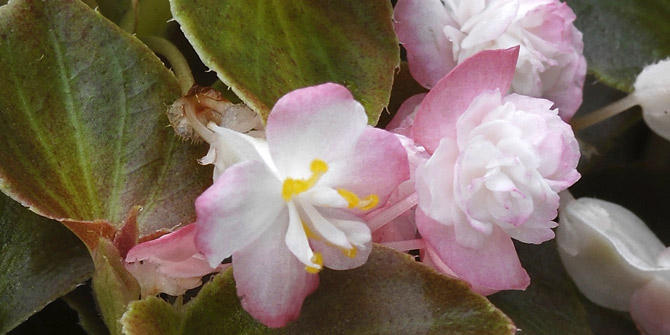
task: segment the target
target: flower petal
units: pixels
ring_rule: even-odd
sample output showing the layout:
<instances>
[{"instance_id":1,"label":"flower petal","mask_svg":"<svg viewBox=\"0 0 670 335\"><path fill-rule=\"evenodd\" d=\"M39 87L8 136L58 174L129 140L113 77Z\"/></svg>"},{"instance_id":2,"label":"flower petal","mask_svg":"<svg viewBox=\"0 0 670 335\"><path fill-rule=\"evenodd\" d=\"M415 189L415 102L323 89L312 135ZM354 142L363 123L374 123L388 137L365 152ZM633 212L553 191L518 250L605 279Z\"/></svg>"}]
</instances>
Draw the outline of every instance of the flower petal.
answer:
<instances>
[{"instance_id":1,"label":"flower petal","mask_svg":"<svg viewBox=\"0 0 670 335\"><path fill-rule=\"evenodd\" d=\"M630 310L631 316L643 334L656 335L670 335L670 278L664 279L658 278L651 281L641 288L635 291L631 298Z\"/></svg>"},{"instance_id":2,"label":"flower petal","mask_svg":"<svg viewBox=\"0 0 670 335\"><path fill-rule=\"evenodd\" d=\"M255 138L245 134L223 127L216 126L214 123L210 123L208 127L215 133L216 142L212 144L207 155L200 160L200 164L215 164L213 180L215 180L229 167L239 162L247 160L253 160L269 162L269 153L266 142L262 139Z\"/></svg>"},{"instance_id":3,"label":"flower petal","mask_svg":"<svg viewBox=\"0 0 670 335\"><path fill-rule=\"evenodd\" d=\"M454 169L456 160L458 156L458 149L455 141L448 139L444 139L431 157L423 164L418 167L416 171L416 190L418 197L418 206L425 214L438 221L444 224L451 224L458 215L460 209L456 206L454 198Z\"/></svg>"},{"instance_id":4,"label":"flower petal","mask_svg":"<svg viewBox=\"0 0 670 335\"><path fill-rule=\"evenodd\" d=\"M344 234L349 242L356 248L354 254L340 247L336 247L322 239L312 239L311 243L315 250L321 253L323 257L324 266L336 270L345 270L355 268L364 264L367 260L372 249L371 238L371 232L367 225L354 215L343 210L327 208L319 208L318 210L333 226Z\"/></svg>"},{"instance_id":5,"label":"flower petal","mask_svg":"<svg viewBox=\"0 0 670 335\"><path fill-rule=\"evenodd\" d=\"M342 188L363 197L373 194L378 196L380 205L384 203L392 191L403 181L409 179L409 165L406 151L396 136L389 132L378 128L366 127L350 154L333 161L329 171L320 179L320 184L330 186L334 188Z\"/></svg>"},{"instance_id":6,"label":"flower petal","mask_svg":"<svg viewBox=\"0 0 670 335\"><path fill-rule=\"evenodd\" d=\"M141 243L130 249L125 258L125 262L134 262L146 260L155 261L165 261L176 262L188 259L198 252L194 242L196 228L196 224L190 224L180 228L175 231L162 236L156 239Z\"/></svg>"},{"instance_id":7,"label":"flower petal","mask_svg":"<svg viewBox=\"0 0 670 335\"><path fill-rule=\"evenodd\" d=\"M298 260L307 266L317 269L321 269L321 265L313 262L314 254L309 244L308 238L303 226L303 223L294 202L288 202L288 222L289 222L286 234L284 238L285 243L288 248Z\"/></svg>"},{"instance_id":8,"label":"flower petal","mask_svg":"<svg viewBox=\"0 0 670 335\"><path fill-rule=\"evenodd\" d=\"M276 224L267 229L256 241L237 251L233 255L233 269L238 295L245 310L262 323L270 327L281 327L298 317L305 297L313 292L318 287L318 275L312 274L305 271L305 265L299 261L287 248L283 237L287 226Z\"/></svg>"},{"instance_id":9,"label":"flower petal","mask_svg":"<svg viewBox=\"0 0 670 335\"><path fill-rule=\"evenodd\" d=\"M257 238L270 226L281 224L282 219L286 221L285 203L281 196L281 184L277 178L264 163L256 161L246 161L235 165L229 168L217 179L213 185L197 198L195 203L197 218L196 246L200 252L204 254L212 267L217 265L237 250L252 242Z\"/></svg>"},{"instance_id":10,"label":"flower petal","mask_svg":"<svg viewBox=\"0 0 670 335\"><path fill-rule=\"evenodd\" d=\"M320 159L329 164L336 159L348 156L366 127L367 119L363 106L357 102L346 88L338 84L329 83L295 90L285 95L277 101L267 121L266 135L272 157L280 173L291 173L281 177L304 178L310 176L310 163L315 159Z\"/></svg>"},{"instance_id":11,"label":"flower petal","mask_svg":"<svg viewBox=\"0 0 670 335\"><path fill-rule=\"evenodd\" d=\"M443 32L444 25L454 25L445 8L439 0L399 0L394 9L394 27L400 41L407 50L407 56L411 75L424 87L429 88L433 86L456 65L452 57L451 43Z\"/></svg>"},{"instance_id":12,"label":"flower petal","mask_svg":"<svg viewBox=\"0 0 670 335\"><path fill-rule=\"evenodd\" d=\"M459 277L480 290L505 290L514 289L523 290L530 284L530 278L521 265L511 239L499 228L495 227L488 240L478 249L461 246L456 239L453 225L447 226L433 220L427 216L419 209L416 213L417 226L426 243L433 249L443 263Z\"/></svg>"},{"instance_id":13,"label":"flower petal","mask_svg":"<svg viewBox=\"0 0 670 335\"><path fill-rule=\"evenodd\" d=\"M398 109L396 113L385 129L386 129L394 133L413 138L412 131L416 110L423 100L427 93L420 93L412 96L404 101Z\"/></svg>"},{"instance_id":14,"label":"flower petal","mask_svg":"<svg viewBox=\"0 0 670 335\"><path fill-rule=\"evenodd\" d=\"M415 119L413 131L415 141L424 146L430 154L435 151L441 139L445 137L455 138L456 134L456 122L461 115L468 107L475 97L485 91L498 90L502 93L508 92L514 74L519 48L515 47L510 49L500 50L491 50L483 51L467 59L457 66L436 84L434 88L428 92L418 109Z\"/></svg>"}]
</instances>

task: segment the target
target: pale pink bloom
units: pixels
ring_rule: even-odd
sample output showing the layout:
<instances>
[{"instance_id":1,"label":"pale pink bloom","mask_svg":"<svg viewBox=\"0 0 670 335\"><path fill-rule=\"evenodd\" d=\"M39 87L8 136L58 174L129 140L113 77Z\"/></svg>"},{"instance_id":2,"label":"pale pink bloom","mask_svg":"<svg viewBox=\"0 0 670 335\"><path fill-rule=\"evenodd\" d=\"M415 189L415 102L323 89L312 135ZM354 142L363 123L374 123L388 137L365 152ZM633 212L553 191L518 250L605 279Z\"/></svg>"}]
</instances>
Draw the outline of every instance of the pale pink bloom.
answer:
<instances>
[{"instance_id":1,"label":"pale pink bloom","mask_svg":"<svg viewBox=\"0 0 670 335\"><path fill-rule=\"evenodd\" d=\"M135 245L127 254L125 260L125 267L137 280L140 286L142 296L154 295L158 293L165 293L176 296L184 294L188 290L202 285L201 278L208 274L220 271L229 265L222 264L210 266L202 254L197 251L194 240L196 227L193 223L156 239Z\"/></svg>"},{"instance_id":2,"label":"pale pink bloom","mask_svg":"<svg viewBox=\"0 0 670 335\"><path fill-rule=\"evenodd\" d=\"M518 48L503 50L484 51L459 64L429 92L417 109L412 128L415 142L423 146L432 156L416 170L416 186L419 208L416 214L416 224L427 245L453 273L472 284L474 288L486 293L506 289L523 289L529 284L529 278L519 262L511 238L528 243L540 243L554 237L555 218L559 204L558 192L572 185L581 175L575 170L579 157L578 145L570 126L561 120L550 101L513 94L504 96L511 83L517 58Z\"/></svg>"},{"instance_id":3,"label":"pale pink bloom","mask_svg":"<svg viewBox=\"0 0 670 335\"><path fill-rule=\"evenodd\" d=\"M583 55L582 34L572 25L576 15L567 5L556 0L444 0L399 0L395 8L395 29L401 42L407 50L410 71L416 80L425 87L431 88L456 65L473 55L483 50L502 49L520 45L520 53L511 87L514 92L535 97L542 97L553 101L559 109L562 119L569 120L582 103L582 90L587 64Z\"/></svg>"},{"instance_id":4,"label":"pale pink bloom","mask_svg":"<svg viewBox=\"0 0 670 335\"><path fill-rule=\"evenodd\" d=\"M242 134L221 129L226 136L237 137L237 152L244 152L245 160L222 171L212 186L196 200L197 226L196 245L213 267L232 254L233 270L242 306L253 316L268 326L279 327L298 317L304 297L316 289L318 282L317 273L324 267L341 270L353 268L364 264L371 250L371 232L361 216L386 201L390 193L409 176L407 156L398 139L391 133L368 126L364 109L343 86L330 83L292 91L277 101L267 121L266 134L267 142L263 143ZM229 148L230 140L224 139Z\"/></svg>"}]
</instances>

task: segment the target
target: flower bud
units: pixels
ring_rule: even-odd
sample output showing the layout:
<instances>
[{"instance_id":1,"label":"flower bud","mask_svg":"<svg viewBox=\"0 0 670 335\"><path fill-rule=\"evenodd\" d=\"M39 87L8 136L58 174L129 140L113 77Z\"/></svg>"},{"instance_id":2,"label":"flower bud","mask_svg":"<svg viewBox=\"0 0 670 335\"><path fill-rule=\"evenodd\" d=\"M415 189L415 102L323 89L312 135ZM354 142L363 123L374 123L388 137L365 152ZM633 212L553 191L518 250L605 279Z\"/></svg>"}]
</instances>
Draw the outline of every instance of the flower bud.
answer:
<instances>
[{"instance_id":1,"label":"flower bud","mask_svg":"<svg viewBox=\"0 0 670 335\"><path fill-rule=\"evenodd\" d=\"M629 311L631 298L636 291L656 277L670 275L670 267L667 261L667 250L663 244L639 217L625 208L610 202L591 198L581 198L561 205L560 216L560 224L557 234L558 250L565 267L581 292L594 303L610 308L623 311Z\"/></svg>"}]
</instances>

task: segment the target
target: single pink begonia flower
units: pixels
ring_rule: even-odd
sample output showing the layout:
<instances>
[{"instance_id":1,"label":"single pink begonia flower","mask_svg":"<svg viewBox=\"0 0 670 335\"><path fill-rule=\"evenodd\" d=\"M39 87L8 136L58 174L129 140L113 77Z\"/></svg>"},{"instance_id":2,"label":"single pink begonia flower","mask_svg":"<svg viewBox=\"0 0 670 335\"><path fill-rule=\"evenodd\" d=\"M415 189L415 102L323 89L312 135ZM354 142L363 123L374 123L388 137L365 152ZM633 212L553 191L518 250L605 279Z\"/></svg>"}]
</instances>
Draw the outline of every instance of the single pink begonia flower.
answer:
<instances>
[{"instance_id":1,"label":"single pink begonia flower","mask_svg":"<svg viewBox=\"0 0 670 335\"><path fill-rule=\"evenodd\" d=\"M235 164L222 171L212 186L196 200L197 222L196 245L213 267L232 254L234 276L243 307L253 316L270 327L282 327L298 316L305 297L316 289L318 282L317 274L324 266L338 271L363 265L371 250L371 232L361 216L386 201L390 193L409 176L407 156L398 139L391 133L368 126L364 109L344 86L329 83L292 91L277 101L267 121L265 146L238 133L239 144L257 148L258 156Z\"/></svg>"},{"instance_id":2,"label":"single pink begonia flower","mask_svg":"<svg viewBox=\"0 0 670 335\"><path fill-rule=\"evenodd\" d=\"M175 231L162 236L156 239L141 243L130 249L125 259L125 267L137 280L140 286L142 296L154 295L158 293L165 293L176 296L184 294L188 290L202 285L201 278L205 275L223 270L228 264L220 264L212 266L207 262L202 254L197 251L194 240L196 227L194 224L189 224Z\"/></svg>"},{"instance_id":3,"label":"single pink begonia flower","mask_svg":"<svg viewBox=\"0 0 670 335\"><path fill-rule=\"evenodd\" d=\"M527 243L539 243L554 238L553 230L559 204L558 193L576 182L580 176L576 169L580 154L577 142L571 129L557 114L550 101L514 94L503 96L511 84L519 48L484 51L464 61L436 84L417 108L411 131L417 144L423 146L432 156L416 170L416 191L418 195L417 226L429 250L456 275L472 284L479 292L486 293L507 289L524 289L530 282L518 259L511 238Z\"/></svg>"},{"instance_id":4,"label":"single pink begonia flower","mask_svg":"<svg viewBox=\"0 0 670 335\"><path fill-rule=\"evenodd\" d=\"M554 0L399 0L394 11L395 29L400 41L406 47L410 72L419 83L428 88L432 87L455 66L471 56L483 50L501 49L521 45L516 71L511 87L515 93L549 99L555 103L562 118L567 121L574 115L582 101L582 91L586 70L586 63L583 53L582 34L574 26L575 15L567 4Z\"/></svg>"}]
</instances>

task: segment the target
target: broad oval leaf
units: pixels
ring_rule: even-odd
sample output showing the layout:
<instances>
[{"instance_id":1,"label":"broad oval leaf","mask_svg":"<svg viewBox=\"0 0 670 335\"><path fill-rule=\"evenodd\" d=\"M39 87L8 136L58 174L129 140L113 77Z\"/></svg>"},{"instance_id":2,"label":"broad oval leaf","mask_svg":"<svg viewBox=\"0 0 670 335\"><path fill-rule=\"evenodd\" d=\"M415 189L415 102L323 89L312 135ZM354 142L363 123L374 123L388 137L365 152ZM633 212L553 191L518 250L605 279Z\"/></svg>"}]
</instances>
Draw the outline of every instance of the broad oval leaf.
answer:
<instances>
[{"instance_id":1,"label":"broad oval leaf","mask_svg":"<svg viewBox=\"0 0 670 335\"><path fill-rule=\"evenodd\" d=\"M464 282L445 277L423 265L412 260L409 256L381 246L375 246L367 263L362 267L348 271L324 270L320 275L320 288L306 299L299 319L282 329L268 329L258 323L242 309L237 298L231 269L217 276L203 287L196 297L184 306L173 307L163 300L154 297L131 303L122 320L123 327L128 335L139 334L356 334L514 334L516 329L508 318L483 297L471 292Z\"/></svg>"},{"instance_id":2,"label":"broad oval leaf","mask_svg":"<svg viewBox=\"0 0 670 335\"><path fill-rule=\"evenodd\" d=\"M633 88L633 82L645 66L670 56L670 3L666 0L565 0L578 16L574 24L583 32L584 52L590 72L609 85L624 91L630 92Z\"/></svg>"},{"instance_id":3,"label":"broad oval leaf","mask_svg":"<svg viewBox=\"0 0 670 335\"><path fill-rule=\"evenodd\" d=\"M139 205L144 207L138 219L140 234L146 235L158 229L188 222L194 217L193 200L211 181L211 169L198 167L196 160L204 154L204 148L191 146L180 142L168 126L166 107L179 96L179 88L174 77L147 47L79 1L67 0L32 1L16 0L0 9L0 101L0 185L3 191L40 214L60 220L83 221L103 220L118 228L131 206Z\"/></svg>"},{"instance_id":4,"label":"broad oval leaf","mask_svg":"<svg viewBox=\"0 0 670 335\"><path fill-rule=\"evenodd\" d=\"M335 82L346 86L367 110L370 125L376 124L382 109L388 104L394 72L399 63L399 46L392 27L392 9L389 0L329 0L307 1L227 0L170 0L173 17L179 22L184 33L206 65L217 72L220 79L231 88L246 104L266 118L275 102L283 95L295 89L327 82Z\"/></svg>"},{"instance_id":5,"label":"broad oval leaf","mask_svg":"<svg viewBox=\"0 0 670 335\"><path fill-rule=\"evenodd\" d=\"M0 334L4 334L25 320L34 313L40 310L50 302L72 290L77 285L87 279L93 271L93 264L83 244L70 232L56 221L50 220L33 213L4 195L0 195Z\"/></svg>"}]
</instances>

